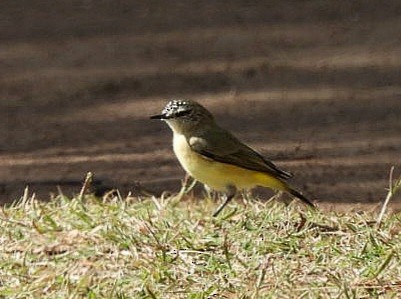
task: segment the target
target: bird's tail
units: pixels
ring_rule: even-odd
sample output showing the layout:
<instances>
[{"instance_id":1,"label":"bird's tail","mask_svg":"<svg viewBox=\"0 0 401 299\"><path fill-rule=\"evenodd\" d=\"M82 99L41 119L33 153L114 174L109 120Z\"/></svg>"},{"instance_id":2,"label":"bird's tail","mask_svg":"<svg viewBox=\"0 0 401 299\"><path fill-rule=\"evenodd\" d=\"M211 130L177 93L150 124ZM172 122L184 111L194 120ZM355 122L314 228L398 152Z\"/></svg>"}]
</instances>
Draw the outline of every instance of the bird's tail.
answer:
<instances>
[{"instance_id":1,"label":"bird's tail","mask_svg":"<svg viewBox=\"0 0 401 299\"><path fill-rule=\"evenodd\" d=\"M265 173L257 173L256 177L255 175L255 180L257 181L259 186L262 186L274 189L275 190L279 190L287 192L296 197L302 201L307 205L313 208L316 208L314 204L312 202L299 192L289 186L287 182L286 182L282 179L279 178Z\"/></svg>"},{"instance_id":2,"label":"bird's tail","mask_svg":"<svg viewBox=\"0 0 401 299\"><path fill-rule=\"evenodd\" d=\"M316 207L312 202L299 192L294 189L287 187L287 192L299 199L312 208L315 209Z\"/></svg>"}]
</instances>

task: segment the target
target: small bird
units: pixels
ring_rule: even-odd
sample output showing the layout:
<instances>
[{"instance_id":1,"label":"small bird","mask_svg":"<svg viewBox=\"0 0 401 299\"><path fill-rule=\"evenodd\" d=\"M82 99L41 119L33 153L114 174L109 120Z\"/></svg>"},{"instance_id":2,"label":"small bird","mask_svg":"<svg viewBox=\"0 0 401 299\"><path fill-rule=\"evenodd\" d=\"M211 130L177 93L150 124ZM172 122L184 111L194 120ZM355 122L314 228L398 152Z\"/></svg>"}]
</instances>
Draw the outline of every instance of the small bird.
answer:
<instances>
[{"instance_id":1,"label":"small bird","mask_svg":"<svg viewBox=\"0 0 401 299\"><path fill-rule=\"evenodd\" d=\"M178 99L168 102L161 114L152 116L149 118L163 120L169 125L173 132L173 148L176 156L182 166L189 175L209 188L223 193L225 198L223 202L213 214L214 218L218 215L236 194L237 190L249 190L257 186L267 187L276 190L287 192L298 198L310 207L315 207L313 203L287 183L288 179L292 177L291 173L282 170L251 148L240 141L232 134L218 125L213 116L207 109L195 101Z\"/></svg>"}]
</instances>

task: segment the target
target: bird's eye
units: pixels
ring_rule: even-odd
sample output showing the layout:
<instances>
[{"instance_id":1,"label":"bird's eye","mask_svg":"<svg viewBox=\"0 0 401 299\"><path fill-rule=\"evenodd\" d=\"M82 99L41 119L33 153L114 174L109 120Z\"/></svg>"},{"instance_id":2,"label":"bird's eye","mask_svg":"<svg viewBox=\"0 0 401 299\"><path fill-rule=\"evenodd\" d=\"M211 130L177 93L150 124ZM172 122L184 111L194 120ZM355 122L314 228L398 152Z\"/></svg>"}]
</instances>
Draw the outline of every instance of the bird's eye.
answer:
<instances>
[{"instance_id":1,"label":"bird's eye","mask_svg":"<svg viewBox=\"0 0 401 299\"><path fill-rule=\"evenodd\" d=\"M182 110L184 111L180 111L174 114L174 117L178 117L176 118L180 117L190 114L191 111L189 110Z\"/></svg>"}]
</instances>

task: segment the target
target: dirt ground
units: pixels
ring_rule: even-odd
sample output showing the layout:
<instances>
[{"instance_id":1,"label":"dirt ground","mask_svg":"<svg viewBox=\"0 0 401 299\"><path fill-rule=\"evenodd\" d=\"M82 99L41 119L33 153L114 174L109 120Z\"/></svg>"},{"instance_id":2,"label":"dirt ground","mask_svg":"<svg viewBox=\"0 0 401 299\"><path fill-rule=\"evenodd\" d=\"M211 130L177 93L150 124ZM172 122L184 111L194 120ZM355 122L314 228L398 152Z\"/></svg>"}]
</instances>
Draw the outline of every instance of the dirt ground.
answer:
<instances>
[{"instance_id":1,"label":"dirt ground","mask_svg":"<svg viewBox=\"0 0 401 299\"><path fill-rule=\"evenodd\" d=\"M170 142L172 134L164 123L148 120L149 115L158 114L169 98L187 98L199 101L215 114L221 125L295 175L294 184L307 195L323 205L340 206L373 203L384 199L391 166L395 166L394 176L400 176L401 168L401 1L332 1L326 0L304 1L134 1L71 1L25 1L3 0L0 6L0 201L9 202L20 197L26 185L41 198L46 199L60 188L67 194L79 192L81 181L87 171L94 171L99 189L109 186L119 188L124 192L146 189L158 194L164 190L177 191L184 173L173 155ZM400 194L393 203L401 202Z\"/></svg>"}]
</instances>

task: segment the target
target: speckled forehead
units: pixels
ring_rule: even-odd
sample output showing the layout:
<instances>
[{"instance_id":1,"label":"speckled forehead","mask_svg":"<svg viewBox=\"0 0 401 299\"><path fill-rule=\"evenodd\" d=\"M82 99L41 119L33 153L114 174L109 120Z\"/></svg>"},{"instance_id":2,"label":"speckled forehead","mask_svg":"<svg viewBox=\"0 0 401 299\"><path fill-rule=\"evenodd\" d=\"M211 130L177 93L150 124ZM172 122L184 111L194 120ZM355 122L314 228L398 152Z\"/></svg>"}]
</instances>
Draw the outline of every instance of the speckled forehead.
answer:
<instances>
[{"instance_id":1,"label":"speckled forehead","mask_svg":"<svg viewBox=\"0 0 401 299\"><path fill-rule=\"evenodd\" d=\"M172 100L174 101L170 101L166 106L163 111L163 113L169 113L178 111L185 107L188 107L190 104L190 102L185 100Z\"/></svg>"}]
</instances>

